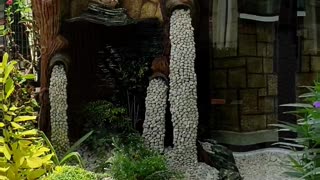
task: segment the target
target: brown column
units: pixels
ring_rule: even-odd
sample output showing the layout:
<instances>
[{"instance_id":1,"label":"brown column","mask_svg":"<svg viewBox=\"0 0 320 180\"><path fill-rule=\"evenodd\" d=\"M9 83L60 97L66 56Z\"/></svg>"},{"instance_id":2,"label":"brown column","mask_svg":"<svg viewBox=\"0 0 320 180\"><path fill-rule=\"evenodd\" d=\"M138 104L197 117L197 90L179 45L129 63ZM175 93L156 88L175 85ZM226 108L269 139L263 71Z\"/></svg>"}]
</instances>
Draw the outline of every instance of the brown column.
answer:
<instances>
[{"instance_id":1,"label":"brown column","mask_svg":"<svg viewBox=\"0 0 320 180\"><path fill-rule=\"evenodd\" d=\"M40 67L41 71L40 76L40 86L41 84L40 99L41 108L40 110L39 125L40 129L46 132L49 130L49 106L48 87L49 83L48 78L48 69L49 61L54 54L61 49L67 46L67 40L59 34L60 27L61 23L61 18L60 14L62 8L60 0L32 0L32 8L35 20L37 25L40 32L41 57L41 63Z\"/></svg>"}]
</instances>

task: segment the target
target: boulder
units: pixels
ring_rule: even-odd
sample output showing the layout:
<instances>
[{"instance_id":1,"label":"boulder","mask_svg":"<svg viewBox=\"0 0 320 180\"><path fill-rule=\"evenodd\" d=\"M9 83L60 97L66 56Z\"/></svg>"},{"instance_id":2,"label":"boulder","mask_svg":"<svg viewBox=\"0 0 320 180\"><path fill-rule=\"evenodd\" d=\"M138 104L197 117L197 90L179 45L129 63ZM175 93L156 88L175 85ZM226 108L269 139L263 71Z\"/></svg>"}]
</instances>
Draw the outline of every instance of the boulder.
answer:
<instances>
[{"instance_id":1,"label":"boulder","mask_svg":"<svg viewBox=\"0 0 320 180\"><path fill-rule=\"evenodd\" d=\"M232 151L231 151L227 148L221 145L217 144L217 142L209 139L210 140L204 140L203 142L199 141L197 145L198 149L198 158L199 162L204 162L209 165L215 168L219 171L219 179L224 180L240 180L244 179L242 178L238 169L235 162Z\"/></svg>"}]
</instances>

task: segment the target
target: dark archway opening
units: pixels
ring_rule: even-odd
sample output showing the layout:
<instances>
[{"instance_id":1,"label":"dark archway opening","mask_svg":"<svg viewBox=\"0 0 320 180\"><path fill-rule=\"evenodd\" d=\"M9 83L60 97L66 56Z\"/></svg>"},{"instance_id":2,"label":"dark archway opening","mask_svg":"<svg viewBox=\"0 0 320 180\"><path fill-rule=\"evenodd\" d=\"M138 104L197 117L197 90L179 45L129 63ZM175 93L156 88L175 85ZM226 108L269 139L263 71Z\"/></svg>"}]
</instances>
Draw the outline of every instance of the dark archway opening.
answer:
<instances>
[{"instance_id":1,"label":"dark archway opening","mask_svg":"<svg viewBox=\"0 0 320 180\"><path fill-rule=\"evenodd\" d=\"M82 105L91 101L100 100L110 100L114 95L123 89L117 81L117 78L113 77L107 66L112 64L110 61L122 63L133 68L144 62L143 66L150 67L152 60L162 53L162 29L160 23L156 20L148 20L135 24L110 27L81 21L72 23L65 23L63 26L63 34L68 40L70 44L68 51L71 57L70 69L68 73L68 100L69 108L68 112L71 136L71 138L78 138L82 135L83 123L78 120L77 116L77 112ZM142 121L144 117L144 113L145 109L144 105L145 89L148 84L148 78L151 74L151 70L147 70L143 76L142 80L145 87L137 87L133 92L129 93L130 101L134 101L140 107L136 109L139 122L135 122L136 129L142 131ZM124 106L128 96L124 95L118 98Z\"/></svg>"}]
</instances>

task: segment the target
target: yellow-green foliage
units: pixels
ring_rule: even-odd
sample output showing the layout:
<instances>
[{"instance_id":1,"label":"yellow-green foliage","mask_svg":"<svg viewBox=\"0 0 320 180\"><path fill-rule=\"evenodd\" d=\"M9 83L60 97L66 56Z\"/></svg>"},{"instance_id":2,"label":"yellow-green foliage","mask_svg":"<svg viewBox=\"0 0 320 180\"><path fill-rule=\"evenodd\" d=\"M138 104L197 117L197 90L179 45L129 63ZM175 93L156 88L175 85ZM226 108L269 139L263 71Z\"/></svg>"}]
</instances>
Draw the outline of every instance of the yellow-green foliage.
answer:
<instances>
[{"instance_id":1,"label":"yellow-green foliage","mask_svg":"<svg viewBox=\"0 0 320 180\"><path fill-rule=\"evenodd\" d=\"M8 61L8 54L4 54L2 63L0 63L0 179L18 180L27 179L29 180L36 179L43 175L52 169L53 163L51 159L53 155L50 149L45 146L45 142L40 136L38 131L34 126L36 119L35 109L36 105L34 100L30 95L24 83L25 83L27 79L33 79L32 75L24 75L15 68L16 61Z\"/></svg>"},{"instance_id":2,"label":"yellow-green foliage","mask_svg":"<svg viewBox=\"0 0 320 180\"><path fill-rule=\"evenodd\" d=\"M98 177L98 175L92 172L87 171L81 168L73 166L57 166L52 174L51 174L47 177L44 178L44 180L97 180L102 178L103 177Z\"/></svg>"}]
</instances>

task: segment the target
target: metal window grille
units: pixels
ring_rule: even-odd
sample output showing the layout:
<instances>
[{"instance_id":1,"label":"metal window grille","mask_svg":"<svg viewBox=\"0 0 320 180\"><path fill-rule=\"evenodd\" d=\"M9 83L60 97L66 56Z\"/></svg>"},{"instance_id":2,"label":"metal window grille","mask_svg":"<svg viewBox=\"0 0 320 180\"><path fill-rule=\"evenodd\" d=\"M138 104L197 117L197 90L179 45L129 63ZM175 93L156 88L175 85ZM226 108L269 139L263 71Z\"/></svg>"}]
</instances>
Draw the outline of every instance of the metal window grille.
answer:
<instances>
[{"instance_id":1,"label":"metal window grille","mask_svg":"<svg viewBox=\"0 0 320 180\"><path fill-rule=\"evenodd\" d=\"M5 10L5 6L3 2L1 2L0 5L0 24L1 28L4 28L5 19L5 15L4 10ZM0 37L0 46L2 46L2 48L5 44L5 39L2 35L2 37Z\"/></svg>"},{"instance_id":2,"label":"metal window grille","mask_svg":"<svg viewBox=\"0 0 320 180\"><path fill-rule=\"evenodd\" d=\"M15 14L14 18L14 22L12 25L12 29L15 33L14 36L15 42L18 46L16 50L17 51L22 54L25 58L29 59L30 53L29 49L28 36L26 32L26 29L24 25L20 23L19 22L20 18L20 14Z\"/></svg>"}]
</instances>

